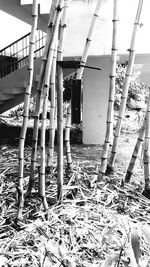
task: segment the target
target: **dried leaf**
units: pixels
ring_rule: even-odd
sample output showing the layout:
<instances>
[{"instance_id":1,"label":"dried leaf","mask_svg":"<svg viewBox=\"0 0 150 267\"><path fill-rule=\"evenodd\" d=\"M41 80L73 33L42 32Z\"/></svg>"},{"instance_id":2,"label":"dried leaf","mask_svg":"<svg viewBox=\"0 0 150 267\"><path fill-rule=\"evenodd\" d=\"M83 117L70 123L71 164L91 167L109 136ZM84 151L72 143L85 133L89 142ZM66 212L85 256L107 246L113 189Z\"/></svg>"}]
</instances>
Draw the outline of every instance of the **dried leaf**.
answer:
<instances>
[{"instance_id":1,"label":"dried leaf","mask_svg":"<svg viewBox=\"0 0 150 267\"><path fill-rule=\"evenodd\" d=\"M131 247L133 251L133 254L135 258L137 264L139 264L140 252L140 238L137 227L132 227L131 230Z\"/></svg>"},{"instance_id":2,"label":"dried leaf","mask_svg":"<svg viewBox=\"0 0 150 267\"><path fill-rule=\"evenodd\" d=\"M124 266L125 267L129 267L129 263L126 261L122 259L121 261Z\"/></svg>"},{"instance_id":3,"label":"dried leaf","mask_svg":"<svg viewBox=\"0 0 150 267\"><path fill-rule=\"evenodd\" d=\"M61 246L60 244L58 248L60 257L63 259L65 259L68 251L66 246L64 242L62 240L62 242Z\"/></svg>"},{"instance_id":4,"label":"dried leaf","mask_svg":"<svg viewBox=\"0 0 150 267\"><path fill-rule=\"evenodd\" d=\"M111 237L112 233L116 227L118 225L116 224L112 226L111 226L109 230L103 233L103 237L101 242L102 244L102 246L106 243L107 239Z\"/></svg>"},{"instance_id":5,"label":"dried leaf","mask_svg":"<svg viewBox=\"0 0 150 267\"><path fill-rule=\"evenodd\" d=\"M117 262L119 258L120 254L121 253L114 253L108 257L102 265L101 267L111 267L113 263L115 265Z\"/></svg>"}]
</instances>

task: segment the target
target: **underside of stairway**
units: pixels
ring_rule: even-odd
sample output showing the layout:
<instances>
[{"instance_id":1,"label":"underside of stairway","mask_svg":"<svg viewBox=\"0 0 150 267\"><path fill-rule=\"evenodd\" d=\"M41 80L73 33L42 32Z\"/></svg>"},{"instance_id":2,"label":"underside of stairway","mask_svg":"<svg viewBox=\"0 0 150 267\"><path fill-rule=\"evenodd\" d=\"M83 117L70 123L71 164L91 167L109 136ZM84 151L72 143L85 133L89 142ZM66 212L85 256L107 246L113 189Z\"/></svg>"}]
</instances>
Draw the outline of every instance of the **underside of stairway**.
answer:
<instances>
[{"instance_id":1,"label":"underside of stairway","mask_svg":"<svg viewBox=\"0 0 150 267\"><path fill-rule=\"evenodd\" d=\"M28 80L28 61L29 47L30 33L17 40L0 51L0 114L4 113L24 101L24 96L25 90L27 86ZM37 30L35 47L34 68L34 72L32 89L31 93L32 97L35 94L39 78L41 59L43 52L46 36L44 32ZM66 78L75 72L71 69L64 69L64 77Z\"/></svg>"},{"instance_id":2,"label":"underside of stairway","mask_svg":"<svg viewBox=\"0 0 150 267\"><path fill-rule=\"evenodd\" d=\"M29 48L30 32L24 36L0 51L0 114L6 111L23 102L25 89L27 87L28 79L28 60ZM46 36L44 32L38 30L36 37L35 53L34 66L34 73L32 91L32 95L34 94L37 86L38 78L40 70L41 56L42 56L45 40L45 36Z\"/></svg>"},{"instance_id":3,"label":"underside of stairway","mask_svg":"<svg viewBox=\"0 0 150 267\"><path fill-rule=\"evenodd\" d=\"M30 33L29 33L17 40L0 51L0 114L6 111L23 102L25 89L27 85L28 79L28 59L29 49ZM47 26L48 16L50 8L51 2L52 1L46 0L39 1L39 10L38 25L38 29L36 37L35 53L34 68L34 76L32 90L32 96L35 91L37 86L38 78L40 67L41 58L45 41L45 33ZM1 0L0 9L5 12L31 25L32 23L32 0ZM48 9L44 10L45 5Z\"/></svg>"}]
</instances>

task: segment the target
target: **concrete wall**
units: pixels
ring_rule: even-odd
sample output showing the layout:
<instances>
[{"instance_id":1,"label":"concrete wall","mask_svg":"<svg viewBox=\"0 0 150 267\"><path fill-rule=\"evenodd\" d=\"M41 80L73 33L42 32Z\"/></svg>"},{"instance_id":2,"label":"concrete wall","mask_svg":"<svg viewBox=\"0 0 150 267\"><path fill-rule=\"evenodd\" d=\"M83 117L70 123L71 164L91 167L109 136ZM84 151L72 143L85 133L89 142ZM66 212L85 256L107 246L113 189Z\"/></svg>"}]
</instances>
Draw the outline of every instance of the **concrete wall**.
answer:
<instances>
[{"instance_id":1,"label":"concrete wall","mask_svg":"<svg viewBox=\"0 0 150 267\"><path fill-rule=\"evenodd\" d=\"M90 69L85 69L83 79L83 144L102 144L104 143L106 127L106 122L108 102L109 90L109 84L110 62L110 56L100 56L98 57L94 56L90 56L88 60L87 65L95 67L101 67L103 71L99 71ZM150 86L150 54L137 54L135 58L135 65L139 65L139 72L141 72L140 77L141 81L142 81ZM125 63L128 59L128 55L124 54L118 55L118 63Z\"/></svg>"},{"instance_id":2,"label":"concrete wall","mask_svg":"<svg viewBox=\"0 0 150 267\"><path fill-rule=\"evenodd\" d=\"M88 66L101 67L103 71L99 71L90 69L85 69L83 80L83 88L84 86L83 93L83 144L103 144L105 135L106 127L106 119L108 102L109 84L110 56L104 56L102 57L89 57L87 64Z\"/></svg>"}]
</instances>

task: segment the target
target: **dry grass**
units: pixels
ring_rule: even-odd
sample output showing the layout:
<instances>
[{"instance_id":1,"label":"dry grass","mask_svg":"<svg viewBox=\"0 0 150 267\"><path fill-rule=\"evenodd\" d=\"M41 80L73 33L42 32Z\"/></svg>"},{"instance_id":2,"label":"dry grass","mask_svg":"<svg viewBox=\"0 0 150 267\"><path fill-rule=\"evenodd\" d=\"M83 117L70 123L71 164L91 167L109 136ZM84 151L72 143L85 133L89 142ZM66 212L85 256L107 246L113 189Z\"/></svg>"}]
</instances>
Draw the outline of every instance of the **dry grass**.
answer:
<instances>
[{"instance_id":1,"label":"dry grass","mask_svg":"<svg viewBox=\"0 0 150 267\"><path fill-rule=\"evenodd\" d=\"M148 262L150 256L148 244L144 238L143 229L146 225L146 231L150 233L149 219L150 213L149 207L150 201L141 195L142 187L136 184L126 186L123 189L120 185L121 172L116 173L115 176L105 177L105 180L97 184L94 183L95 173L95 162L78 157L75 158L73 171L70 173L65 173L65 183L63 193L64 195L62 204L58 205L56 201L56 168L55 161L52 168L47 171L46 187L47 193L47 200L49 204L49 217L47 221L40 200L36 194L37 184L37 179L35 182L35 187L31 198L26 200L24 210L24 222L16 222L17 198L16 190L18 161L18 148L3 146L1 152L0 160L1 168L0 207L1 211L0 220L0 266L59 266L72 267L77 266L81 267L132 266L130 251L131 247L130 236L131 231L136 227L140 234L140 244L141 248L140 265L142 267L150 266ZM24 184L26 185L29 176L30 158L30 149L26 147L25 160L25 175Z\"/></svg>"},{"instance_id":2,"label":"dry grass","mask_svg":"<svg viewBox=\"0 0 150 267\"><path fill-rule=\"evenodd\" d=\"M132 117L133 113L128 115L124 121L116 165L116 170L114 175L106 176L104 180L97 184L94 182L100 160L100 146L90 146L76 145L72 146L72 153L74 165L71 173L64 171L64 179L63 200L62 204L58 204L56 200L56 182L57 178L56 163L56 153L54 163L51 169L47 170L46 179L46 191L49 208L48 221L40 199L37 194L38 180L38 165L35 183L34 190L30 199L26 199L23 213L24 215L24 222L16 222L17 200L17 193L16 189L18 172L18 148L8 145L2 144L0 152L0 242L0 266L13 267L39 266L44 267L48 266L61 267L119 267L123 266L127 267L150 267L150 254L149 250L150 244L150 208L149 210L150 201L141 195L143 184L143 171L140 164L141 157L139 157L132 180L132 184L121 188L121 181L124 177L125 173L137 136L138 123L137 114ZM29 176L30 166L30 147L26 147L25 152L25 159L24 188L26 188ZM138 266L135 262L135 258L138 260ZM137 257L133 257L134 252Z\"/></svg>"}]
</instances>

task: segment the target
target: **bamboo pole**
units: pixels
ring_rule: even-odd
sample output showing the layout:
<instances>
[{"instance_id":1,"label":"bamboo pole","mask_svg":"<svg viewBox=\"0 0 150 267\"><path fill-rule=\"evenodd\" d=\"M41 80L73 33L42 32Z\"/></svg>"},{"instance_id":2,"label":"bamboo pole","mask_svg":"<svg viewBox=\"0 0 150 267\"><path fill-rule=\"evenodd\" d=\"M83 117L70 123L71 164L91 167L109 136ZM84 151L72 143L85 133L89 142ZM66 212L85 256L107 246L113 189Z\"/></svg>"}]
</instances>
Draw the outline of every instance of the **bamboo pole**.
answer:
<instances>
[{"instance_id":1,"label":"bamboo pole","mask_svg":"<svg viewBox=\"0 0 150 267\"><path fill-rule=\"evenodd\" d=\"M83 51L83 53L81 59L81 64L84 65L86 64L87 59L92 38L95 26L96 26L96 23L99 16L101 6L103 2L103 0L98 0L97 3L92 19L89 30L88 34ZM68 107L66 124L65 131L65 141L67 156L67 163L68 169L72 167L72 161L70 143L70 138L71 120L71 100ZM80 67L80 68L77 72L76 80L77 79L81 79L83 74L84 68L85 67Z\"/></svg>"},{"instance_id":2,"label":"bamboo pole","mask_svg":"<svg viewBox=\"0 0 150 267\"><path fill-rule=\"evenodd\" d=\"M40 168L39 187L39 194L42 198L44 207L47 212L48 209L48 205L46 200L45 191L45 173L46 159L45 154L46 156L45 143L45 133L46 129L47 111L48 95L49 93L50 79L52 64L55 48L58 37L59 26L62 14L62 10L64 3L64 1L62 0L59 1L59 6L57 9L56 23L55 23L53 35L50 46L46 67L44 79L44 85L43 89L44 93L43 106L42 116L41 135L41 140L40 144L41 150L41 161Z\"/></svg>"},{"instance_id":3,"label":"bamboo pole","mask_svg":"<svg viewBox=\"0 0 150 267\"><path fill-rule=\"evenodd\" d=\"M83 52L81 59L81 64L84 65L85 65L88 57L89 50L91 43L93 35L97 20L99 16L100 11L103 1L104 0L98 0L97 3L94 14L93 15L89 30L87 38L85 44ZM81 79L83 74L84 68L85 67L80 67L80 68L77 73L77 79Z\"/></svg>"},{"instance_id":4,"label":"bamboo pole","mask_svg":"<svg viewBox=\"0 0 150 267\"><path fill-rule=\"evenodd\" d=\"M23 190L23 182L24 162L24 148L26 135L28 124L29 113L30 99L31 92L33 80L34 66L34 59L35 43L36 31L37 27L38 15L38 2L37 0L33 0L32 9L32 21L31 34L29 48L29 54L28 71L29 73L28 84L25 91L24 102L24 107L23 122L21 130L20 138L19 143L19 163L18 182L18 200L19 204L17 217L18 219L22 219L22 210L24 201Z\"/></svg>"},{"instance_id":5,"label":"bamboo pole","mask_svg":"<svg viewBox=\"0 0 150 267\"><path fill-rule=\"evenodd\" d=\"M29 196L31 193L33 185L35 172L36 165L37 151L38 133L39 117L41 104L41 100L43 87L43 82L45 70L46 65L48 56L50 40L51 40L56 17L56 9L58 6L58 4L59 0L53 0L51 6L50 10L49 19L48 23L46 40L43 54L42 59L40 70L39 80L36 93L36 103L34 115L33 138L32 136L32 147L31 160L30 177L28 187L26 194L26 196Z\"/></svg>"},{"instance_id":6,"label":"bamboo pole","mask_svg":"<svg viewBox=\"0 0 150 267\"><path fill-rule=\"evenodd\" d=\"M139 154L139 150L140 151L144 140L145 130L146 118L145 120L142 127L140 132L136 143L134 149L132 156L130 160L130 161L127 171L125 178L125 183L129 183L134 169L135 163Z\"/></svg>"},{"instance_id":7,"label":"bamboo pole","mask_svg":"<svg viewBox=\"0 0 150 267\"><path fill-rule=\"evenodd\" d=\"M47 166L50 167L52 163L54 151L55 132L55 127L56 109L56 69L57 51L57 46L58 44L56 42L56 46L53 59L52 68L51 76L50 87L51 102L50 111L49 129L49 143L48 147L47 162Z\"/></svg>"},{"instance_id":8,"label":"bamboo pole","mask_svg":"<svg viewBox=\"0 0 150 267\"><path fill-rule=\"evenodd\" d=\"M146 121L145 132L144 149L144 158L143 156L144 164L144 173L145 181L145 185L143 193L146 197L150 198L150 91L149 93L149 97L147 106Z\"/></svg>"},{"instance_id":9,"label":"bamboo pole","mask_svg":"<svg viewBox=\"0 0 150 267\"><path fill-rule=\"evenodd\" d=\"M57 166L58 170L57 183L57 197L60 202L62 199L63 176L63 71L62 67L58 64L57 69L57 80L58 84L57 89ZM58 61L62 61L63 59L63 51L65 34L66 24L67 14L67 10L69 1L67 0L65 0L64 3L64 10L63 15L62 22L60 26L60 35L58 51L58 58L57 56Z\"/></svg>"},{"instance_id":10,"label":"bamboo pole","mask_svg":"<svg viewBox=\"0 0 150 267\"><path fill-rule=\"evenodd\" d=\"M72 170L73 166L72 158L71 153L70 138L71 122L71 102L70 102L67 108L67 115L65 129L65 139L64 137L65 141L66 150L67 164L67 168L68 170Z\"/></svg>"},{"instance_id":11,"label":"bamboo pole","mask_svg":"<svg viewBox=\"0 0 150 267\"><path fill-rule=\"evenodd\" d=\"M113 28L112 47L111 57L110 74L110 80L109 97L107 115L107 125L106 129L105 140L102 153L101 161L101 165L99 170L98 181L100 181L105 173L107 165L107 161L109 149L111 141L112 135L113 137L113 132L114 104L115 88L116 72L117 54L117 50L118 50L116 45L117 43L117 37L118 17L118 13L117 15L118 7L118 0L114 0L113 15Z\"/></svg>"},{"instance_id":12,"label":"bamboo pole","mask_svg":"<svg viewBox=\"0 0 150 267\"><path fill-rule=\"evenodd\" d=\"M113 171L116 155L118 145L121 129L121 125L125 110L127 99L128 91L131 78L132 74L134 61L135 57L135 45L136 41L137 31L140 26L140 22L139 24L142 9L143 1L144 0L139 0L136 16L134 24L130 47L129 52L129 60L126 72L125 81L121 99L121 103L119 113L117 122L115 130L113 144L111 153L107 167L107 171Z\"/></svg>"}]
</instances>

